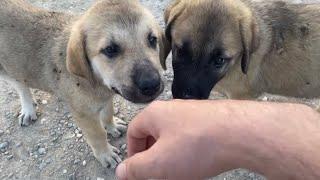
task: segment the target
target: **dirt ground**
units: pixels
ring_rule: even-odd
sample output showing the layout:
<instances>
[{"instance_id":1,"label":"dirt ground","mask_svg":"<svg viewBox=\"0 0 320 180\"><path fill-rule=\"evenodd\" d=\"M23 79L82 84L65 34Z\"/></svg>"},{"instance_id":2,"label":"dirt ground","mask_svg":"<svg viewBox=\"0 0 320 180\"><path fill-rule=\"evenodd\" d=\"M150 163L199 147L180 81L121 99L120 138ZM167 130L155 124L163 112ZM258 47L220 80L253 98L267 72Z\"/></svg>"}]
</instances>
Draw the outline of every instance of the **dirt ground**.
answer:
<instances>
[{"instance_id":1,"label":"dirt ground","mask_svg":"<svg viewBox=\"0 0 320 180\"><path fill-rule=\"evenodd\" d=\"M113 170L102 168L100 164L96 161L89 147L83 138L81 131L72 120L72 116L61 100L44 92L37 90L33 90L34 99L37 101L38 121L29 127L23 128L18 125L17 114L20 109L19 98L17 94L6 82L0 81L0 144L6 146L0 150L0 179L59 179L110 180L115 179ZM27 0L35 5L53 10L79 13L87 9L94 0ZM129 122L144 106L133 105L119 97L116 97L114 102L117 116ZM253 173L243 170L235 170L214 178L214 180L261 180L265 178ZM163 25L162 15L164 8L171 0L140 0L143 4L150 8L158 20ZM168 70L164 75L167 86L160 99L171 99L170 85L172 82L172 70ZM124 136L120 139L110 141L124 152L125 146ZM276 100L287 101L289 98L277 97L267 95L260 98L263 100ZM315 107L319 105L318 100L296 100ZM219 98L217 95L213 98Z\"/></svg>"}]
</instances>

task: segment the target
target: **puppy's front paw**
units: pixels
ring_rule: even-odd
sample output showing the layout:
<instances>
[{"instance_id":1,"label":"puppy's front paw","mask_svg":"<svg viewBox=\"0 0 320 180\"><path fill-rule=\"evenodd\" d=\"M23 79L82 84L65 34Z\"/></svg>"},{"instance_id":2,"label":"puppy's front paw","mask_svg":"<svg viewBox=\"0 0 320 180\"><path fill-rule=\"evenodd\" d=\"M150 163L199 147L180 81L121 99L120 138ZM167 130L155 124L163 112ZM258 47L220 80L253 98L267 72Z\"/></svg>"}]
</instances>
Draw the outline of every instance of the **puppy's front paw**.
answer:
<instances>
[{"instance_id":1,"label":"puppy's front paw","mask_svg":"<svg viewBox=\"0 0 320 180\"><path fill-rule=\"evenodd\" d=\"M106 130L107 128L107 131L112 137L117 138L121 136L122 132L125 132L127 128L128 123L116 117L113 117L113 123L107 125Z\"/></svg>"},{"instance_id":2,"label":"puppy's front paw","mask_svg":"<svg viewBox=\"0 0 320 180\"><path fill-rule=\"evenodd\" d=\"M96 149L94 150L94 154L97 159L102 165L103 167L115 169L118 164L122 161L118 154L120 151L115 147L109 144L108 144L107 148L101 151Z\"/></svg>"},{"instance_id":3,"label":"puppy's front paw","mask_svg":"<svg viewBox=\"0 0 320 180\"><path fill-rule=\"evenodd\" d=\"M32 108L22 108L21 112L20 112L18 117L19 121L19 124L22 126L28 126L30 125L32 121L36 121L37 119L37 115L35 110L33 106Z\"/></svg>"}]
</instances>

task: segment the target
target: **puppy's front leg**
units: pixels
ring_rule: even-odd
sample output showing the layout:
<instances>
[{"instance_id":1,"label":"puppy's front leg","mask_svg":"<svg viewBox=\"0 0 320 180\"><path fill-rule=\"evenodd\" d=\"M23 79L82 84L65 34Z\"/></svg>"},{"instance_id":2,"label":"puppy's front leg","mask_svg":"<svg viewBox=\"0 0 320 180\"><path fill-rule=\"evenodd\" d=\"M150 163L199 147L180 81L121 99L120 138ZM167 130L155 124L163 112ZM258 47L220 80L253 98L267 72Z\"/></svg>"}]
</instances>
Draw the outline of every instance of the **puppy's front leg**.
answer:
<instances>
[{"instance_id":1,"label":"puppy's front leg","mask_svg":"<svg viewBox=\"0 0 320 180\"><path fill-rule=\"evenodd\" d=\"M107 138L107 133L106 131L98 119L88 119L84 118L79 115L74 114L77 125L81 128L83 132L87 142L90 146L92 149L95 156L100 162L104 167L116 168L117 164L121 162L121 159L117 153L119 153L119 150L108 143Z\"/></svg>"},{"instance_id":2,"label":"puppy's front leg","mask_svg":"<svg viewBox=\"0 0 320 180\"><path fill-rule=\"evenodd\" d=\"M8 82L15 88L18 93L20 97L21 105L21 111L19 117L19 124L22 126L29 126L31 122L36 120L37 118L36 109L35 111L34 102L30 90L27 86L8 76L0 72L0 79L2 79Z\"/></svg>"},{"instance_id":3,"label":"puppy's front leg","mask_svg":"<svg viewBox=\"0 0 320 180\"><path fill-rule=\"evenodd\" d=\"M114 114L113 104L111 100L106 106L100 113L100 118L102 125L112 137L117 138L121 136L121 133L126 131L128 123L112 115Z\"/></svg>"}]
</instances>

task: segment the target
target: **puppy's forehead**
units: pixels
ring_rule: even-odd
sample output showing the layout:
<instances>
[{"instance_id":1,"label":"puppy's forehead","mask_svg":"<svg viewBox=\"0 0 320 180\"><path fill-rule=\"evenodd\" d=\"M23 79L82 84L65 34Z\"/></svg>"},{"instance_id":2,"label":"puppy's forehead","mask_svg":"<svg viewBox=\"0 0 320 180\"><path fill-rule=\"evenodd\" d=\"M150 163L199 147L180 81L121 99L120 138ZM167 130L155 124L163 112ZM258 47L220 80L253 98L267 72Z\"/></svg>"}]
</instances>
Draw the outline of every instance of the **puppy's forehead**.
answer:
<instances>
[{"instance_id":1,"label":"puppy's forehead","mask_svg":"<svg viewBox=\"0 0 320 180\"><path fill-rule=\"evenodd\" d=\"M150 33L154 34L156 37L159 33L159 32L158 28L154 28L152 24L144 22L145 21L141 21L137 24L135 24L125 25L121 23L116 23L113 25L108 26L108 28L100 30L98 37L100 39L99 46L100 47L102 48L108 45L112 42L117 44L123 47L127 47L127 48L131 46L137 47L142 44L140 43L145 43L147 38Z\"/></svg>"},{"instance_id":2,"label":"puppy's forehead","mask_svg":"<svg viewBox=\"0 0 320 180\"><path fill-rule=\"evenodd\" d=\"M120 28L129 28L140 24L145 23L149 25L155 26L156 22L152 14L138 2L134 0L119 0L119 2L115 0L113 2L112 0L106 1L108 0L98 3L89 10L87 16L90 20L92 24L96 24L116 26Z\"/></svg>"},{"instance_id":3,"label":"puppy's forehead","mask_svg":"<svg viewBox=\"0 0 320 180\"><path fill-rule=\"evenodd\" d=\"M160 33L160 29L156 22L152 17L144 16L140 16L136 18L130 17L119 16L117 17L113 17L117 19L115 20L105 24L103 28L99 28L100 33L105 34L103 35L108 36L108 39L113 38L120 39L124 39L129 42L131 36L131 38L133 38L142 39L140 38L145 37L150 33L154 34L156 37Z\"/></svg>"},{"instance_id":4,"label":"puppy's forehead","mask_svg":"<svg viewBox=\"0 0 320 180\"><path fill-rule=\"evenodd\" d=\"M101 7L101 4L96 6L91 10L87 16L89 20L86 22L87 26L85 27L91 31L87 31L89 38L99 39L99 45L102 49L102 47L108 44L112 41L116 41L118 43L122 43L127 45L134 44L125 42L134 42L145 41L145 39L150 32L157 36L160 32L159 26L154 18L152 14L143 7L137 3L132 3L128 1L123 0L120 2L102 4L107 7Z\"/></svg>"},{"instance_id":5,"label":"puppy's forehead","mask_svg":"<svg viewBox=\"0 0 320 180\"><path fill-rule=\"evenodd\" d=\"M216 2L210 1L187 7L185 11L178 17L173 27L172 32L174 39L178 45L180 45L185 42L191 42L192 49L195 51L202 51L204 50L209 51L216 47L222 47L229 46L229 44L238 44L232 41L238 41L237 35L239 30L237 26L238 22L237 17L231 13L229 8L220 4L218 0Z\"/></svg>"}]
</instances>

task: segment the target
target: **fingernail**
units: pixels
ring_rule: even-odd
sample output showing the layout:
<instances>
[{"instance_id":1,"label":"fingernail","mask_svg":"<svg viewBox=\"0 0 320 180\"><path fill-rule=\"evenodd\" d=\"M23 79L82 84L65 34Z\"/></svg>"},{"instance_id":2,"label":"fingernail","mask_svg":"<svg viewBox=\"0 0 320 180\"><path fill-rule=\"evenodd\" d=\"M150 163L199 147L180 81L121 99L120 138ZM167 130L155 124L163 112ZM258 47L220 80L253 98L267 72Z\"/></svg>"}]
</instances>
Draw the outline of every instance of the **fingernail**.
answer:
<instances>
[{"instance_id":1,"label":"fingernail","mask_svg":"<svg viewBox=\"0 0 320 180\"><path fill-rule=\"evenodd\" d=\"M119 180L126 180L127 178L126 166L125 163L122 163L117 167L116 171L116 175Z\"/></svg>"}]
</instances>

